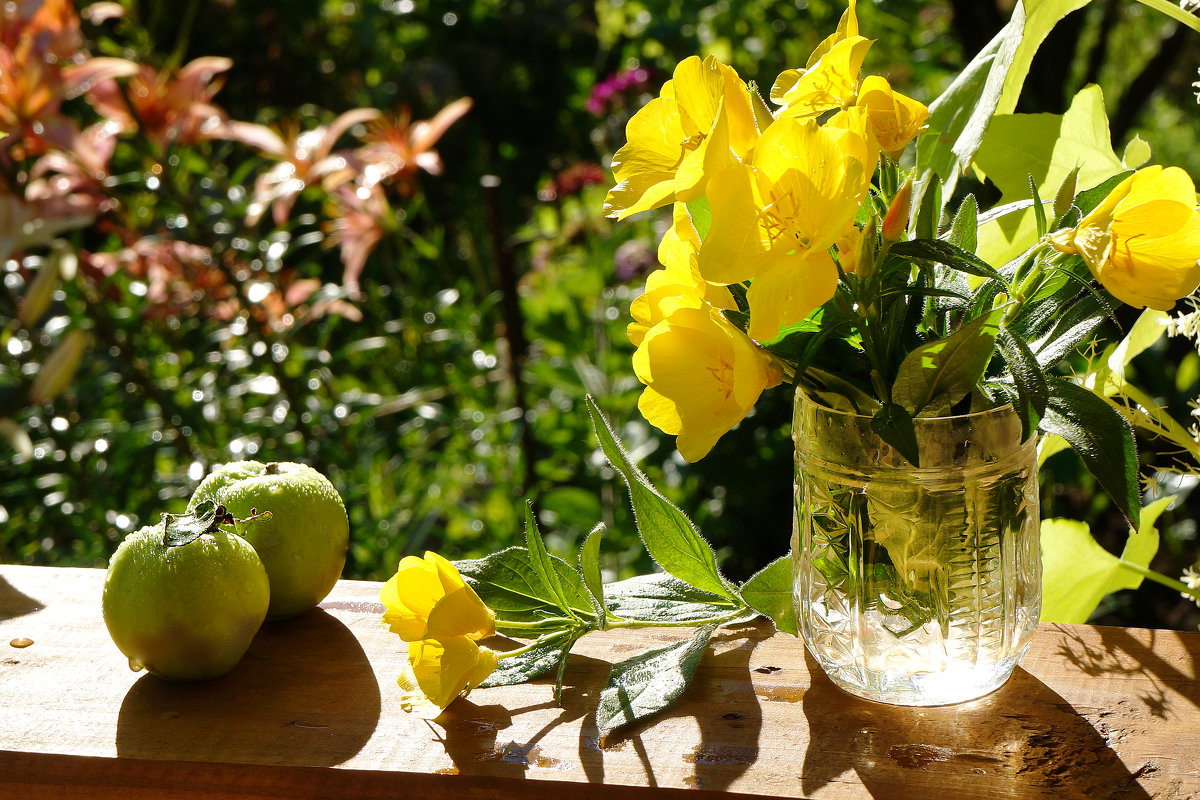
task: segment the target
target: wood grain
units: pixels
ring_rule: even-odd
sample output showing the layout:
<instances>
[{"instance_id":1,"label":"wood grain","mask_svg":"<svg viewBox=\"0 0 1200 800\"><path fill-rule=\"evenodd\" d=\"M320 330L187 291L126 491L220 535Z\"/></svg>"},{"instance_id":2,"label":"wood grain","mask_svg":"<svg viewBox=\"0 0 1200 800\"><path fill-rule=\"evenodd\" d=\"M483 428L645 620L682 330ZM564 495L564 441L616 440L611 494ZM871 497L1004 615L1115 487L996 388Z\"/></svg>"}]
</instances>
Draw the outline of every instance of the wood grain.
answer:
<instances>
[{"instance_id":1,"label":"wood grain","mask_svg":"<svg viewBox=\"0 0 1200 800\"><path fill-rule=\"evenodd\" d=\"M854 699L831 685L793 636L773 634L768 624L721 632L702 661L693 684L675 708L601 746L591 717L610 665L649 643L675 641L689 632L668 630L612 631L583 638L571 659L561 709L547 681L474 692L430 724L402 712L395 679L405 654L403 644L380 625L376 583L343 581L319 610L262 628L244 662L222 679L199 684L174 684L131 671L107 635L100 613L101 570L0 566L0 797L45 798L441 798L552 797L592 798L757 796L827 798L1200 798L1200 633L1044 624L1014 677L997 692L973 703L932 709L897 708ZM34 640L24 649L8 644L17 638Z\"/></svg>"}]
</instances>

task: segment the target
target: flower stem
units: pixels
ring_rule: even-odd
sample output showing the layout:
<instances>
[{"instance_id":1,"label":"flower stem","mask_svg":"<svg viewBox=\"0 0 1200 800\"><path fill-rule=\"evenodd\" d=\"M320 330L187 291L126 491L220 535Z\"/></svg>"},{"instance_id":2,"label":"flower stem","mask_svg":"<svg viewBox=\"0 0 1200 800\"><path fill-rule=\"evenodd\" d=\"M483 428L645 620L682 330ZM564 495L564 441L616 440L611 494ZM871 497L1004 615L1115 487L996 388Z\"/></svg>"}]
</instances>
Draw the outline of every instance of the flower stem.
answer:
<instances>
[{"instance_id":1,"label":"flower stem","mask_svg":"<svg viewBox=\"0 0 1200 800\"><path fill-rule=\"evenodd\" d=\"M1199 603L1200 603L1200 588L1193 588L1177 580L1168 577L1155 571L1120 558L1119 562L1123 567L1159 584L1175 590Z\"/></svg>"}]
</instances>

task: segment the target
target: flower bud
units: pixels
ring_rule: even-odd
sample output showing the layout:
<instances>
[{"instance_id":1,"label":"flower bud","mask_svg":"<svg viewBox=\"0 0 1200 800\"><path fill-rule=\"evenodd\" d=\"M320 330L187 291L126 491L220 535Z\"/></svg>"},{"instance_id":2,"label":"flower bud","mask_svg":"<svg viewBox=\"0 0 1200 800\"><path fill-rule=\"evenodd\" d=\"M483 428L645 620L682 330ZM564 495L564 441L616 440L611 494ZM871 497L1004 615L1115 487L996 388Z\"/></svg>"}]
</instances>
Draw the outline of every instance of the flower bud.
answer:
<instances>
[{"instance_id":1,"label":"flower bud","mask_svg":"<svg viewBox=\"0 0 1200 800\"><path fill-rule=\"evenodd\" d=\"M29 329L43 316L51 302L60 277L60 259L57 254L53 254L44 260L23 298L17 316L18 321L23 328Z\"/></svg>"},{"instance_id":2,"label":"flower bud","mask_svg":"<svg viewBox=\"0 0 1200 800\"><path fill-rule=\"evenodd\" d=\"M881 227L881 234L884 241L889 242L899 241L907 230L910 214L910 207L912 192L912 182L909 178L898 190L883 220Z\"/></svg>"},{"instance_id":3,"label":"flower bud","mask_svg":"<svg viewBox=\"0 0 1200 800\"><path fill-rule=\"evenodd\" d=\"M72 381L77 371L83 355L89 344L90 336L82 330L73 330L43 363L37 374L30 392L30 399L37 406L52 399L62 392Z\"/></svg>"}]
</instances>

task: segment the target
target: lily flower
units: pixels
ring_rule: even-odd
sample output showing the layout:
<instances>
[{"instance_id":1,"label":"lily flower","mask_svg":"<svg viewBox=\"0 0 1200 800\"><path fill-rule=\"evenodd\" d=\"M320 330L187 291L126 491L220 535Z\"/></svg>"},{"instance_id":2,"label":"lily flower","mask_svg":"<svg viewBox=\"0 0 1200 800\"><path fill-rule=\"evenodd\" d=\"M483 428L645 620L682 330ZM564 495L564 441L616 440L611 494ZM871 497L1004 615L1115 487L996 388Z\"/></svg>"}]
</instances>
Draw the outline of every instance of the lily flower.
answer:
<instances>
[{"instance_id":1,"label":"lily flower","mask_svg":"<svg viewBox=\"0 0 1200 800\"><path fill-rule=\"evenodd\" d=\"M308 186L319 181L323 182L332 174L345 169L348 163L346 154L334 154L333 148L341 137L353 127L379 118L380 111L370 108L357 108L340 114L329 126L318 126L303 132L292 131L278 132L266 126L242 122L230 121L226 126L227 137L255 147L265 156L278 162L256 179L252 199L247 212L247 224L256 224L267 208L271 208L273 222L281 227L286 222L297 197ZM349 176L343 176L342 180L326 184L326 188L333 189L332 183L344 182Z\"/></svg>"},{"instance_id":2,"label":"lily flower","mask_svg":"<svg viewBox=\"0 0 1200 800\"><path fill-rule=\"evenodd\" d=\"M465 636L455 636L440 640L429 639L411 642L408 647L408 657L404 670L397 681L404 693L401 699L402 708L423 718L434 719L459 696L464 696L482 683L498 666L497 654L486 648L479 647L474 640Z\"/></svg>"},{"instance_id":3,"label":"lily flower","mask_svg":"<svg viewBox=\"0 0 1200 800\"><path fill-rule=\"evenodd\" d=\"M1200 282L1200 220L1194 184L1186 172L1177 167L1162 168L1156 165L1139 170L1120 183L1104 201L1072 228L1050 234L1049 242L1057 251L1080 254L1097 281L1121 301L1135 307L1169 311L1177 300L1192 293Z\"/></svg>"},{"instance_id":4,"label":"lily flower","mask_svg":"<svg viewBox=\"0 0 1200 800\"><path fill-rule=\"evenodd\" d=\"M174 73L158 71L148 65L141 65L128 82L127 91L123 94L113 80L100 80L88 94L88 99L100 114L122 126L124 130L140 129L148 139L165 148L169 143L190 144L200 140L228 138L225 133L226 114L211 102L221 86L216 77L231 68L232 60L220 57L202 57L189 62Z\"/></svg>"},{"instance_id":5,"label":"lily flower","mask_svg":"<svg viewBox=\"0 0 1200 800\"><path fill-rule=\"evenodd\" d=\"M401 560L396 574L391 577L381 590L381 600L385 607L383 622L406 642L416 642L427 639L449 640L458 637L474 640L493 635L495 631L495 615L464 580L452 563L436 553L427 550L423 558L408 556Z\"/></svg>"},{"instance_id":6,"label":"lily flower","mask_svg":"<svg viewBox=\"0 0 1200 800\"><path fill-rule=\"evenodd\" d=\"M750 312L749 337L759 341L771 341L783 326L798 323L834 295L839 277L829 250L856 217L874 168L874 155L866 131L820 126L812 119L782 118L768 126L750 161L713 177L709 191L713 220L711 229L699 252L698 267L705 280L725 285L752 280L747 296Z\"/></svg>"},{"instance_id":7,"label":"lily flower","mask_svg":"<svg viewBox=\"0 0 1200 800\"><path fill-rule=\"evenodd\" d=\"M340 185L333 193L337 212L330 224L329 244L338 246L343 268L343 284L352 300L359 297L359 279L370 254L388 232L394 229L398 223L385 194L379 184L368 186Z\"/></svg>"},{"instance_id":8,"label":"lily flower","mask_svg":"<svg viewBox=\"0 0 1200 800\"><path fill-rule=\"evenodd\" d=\"M420 169L434 175L441 175L443 168L441 157L433 147L454 123L464 116L474 106L471 98L463 97L445 106L431 120L421 120L410 124L411 112L403 108L396 116L389 119L377 118L369 124L362 138L364 144L351 156L351 164L358 172L358 181L366 187L383 180L395 184L402 194L409 195L415 190L415 179Z\"/></svg>"},{"instance_id":9,"label":"lily flower","mask_svg":"<svg viewBox=\"0 0 1200 800\"><path fill-rule=\"evenodd\" d=\"M51 147L66 148L78 126L60 112L63 101L92 90L96 82L130 75L137 71L137 65L127 60L114 58L85 58L81 52L82 38L79 32L79 20L70 3L62 0L49 0L43 3L7 4L0 13L0 129L9 135L0 140L0 149L12 152L19 158L39 155Z\"/></svg>"},{"instance_id":10,"label":"lily flower","mask_svg":"<svg viewBox=\"0 0 1200 800\"><path fill-rule=\"evenodd\" d=\"M617 183L606 198L604 209L607 216L618 219L679 200L685 201L701 197L711 175L738 163L752 150L758 136L750 94L735 70L710 57L702 61L693 55L680 63L657 97L641 109L627 123L627 142L614 156L612 167Z\"/></svg>"}]
</instances>

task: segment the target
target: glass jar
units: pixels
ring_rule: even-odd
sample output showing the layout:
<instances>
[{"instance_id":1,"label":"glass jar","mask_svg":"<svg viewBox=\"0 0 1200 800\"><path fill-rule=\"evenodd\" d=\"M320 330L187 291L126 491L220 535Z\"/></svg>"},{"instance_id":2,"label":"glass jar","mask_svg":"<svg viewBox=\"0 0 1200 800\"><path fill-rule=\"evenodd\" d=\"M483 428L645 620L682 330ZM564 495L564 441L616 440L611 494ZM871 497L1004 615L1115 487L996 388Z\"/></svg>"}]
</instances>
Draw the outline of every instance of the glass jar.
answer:
<instances>
[{"instance_id":1,"label":"glass jar","mask_svg":"<svg viewBox=\"0 0 1200 800\"><path fill-rule=\"evenodd\" d=\"M809 650L835 684L854 695L881 702L921 706L954 703L977 698L1001 686L1028 647L1041 610L1041 573L1035 436L1022 441L1020 420L1011 406L967 415L914 420L921 467L916 468L871 430L871 417L831 409L797 389L793 425L795 447L795 512L792 545L795 602L800 629Z\"/></svg>"}]
</instances>

